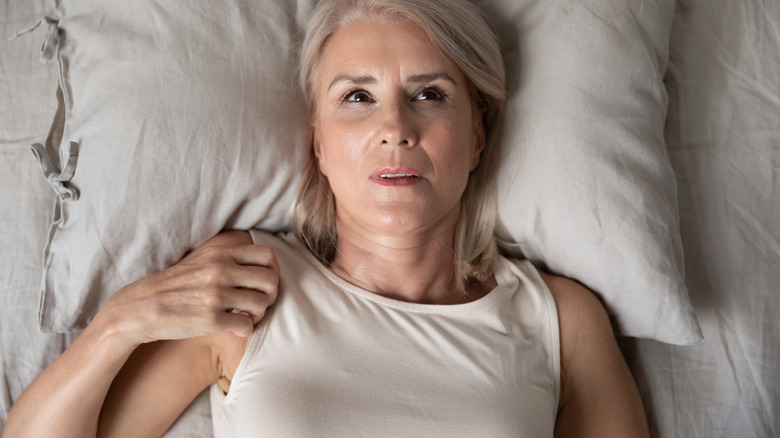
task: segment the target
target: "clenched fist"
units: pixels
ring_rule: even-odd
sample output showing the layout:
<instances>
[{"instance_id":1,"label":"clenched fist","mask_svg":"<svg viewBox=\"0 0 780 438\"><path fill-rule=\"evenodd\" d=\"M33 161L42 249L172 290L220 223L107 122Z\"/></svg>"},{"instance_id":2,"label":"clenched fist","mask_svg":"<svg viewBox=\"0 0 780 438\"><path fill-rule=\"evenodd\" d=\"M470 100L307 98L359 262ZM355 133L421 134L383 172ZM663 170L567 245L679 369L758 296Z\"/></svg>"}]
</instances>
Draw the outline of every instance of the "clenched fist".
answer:
<instances>
[{"instance_id":1,"label":"clenched fist","mask_svg":"<svg viewBox=\"0 0 780 438\"><path fill-rule=\"evenodd\" d=\"M144 278L125 287L116 293L103 307L96 318L110 318L110 325L121 332L128 343L137 345L158 340L181 339L212 334L223 331L231 331L239 336L248 336L257 322L263 317L267 308L275 303L278 291L279 269L273 250L266 246L254 245L249 234L245 232L229 232L218 235L184 257L180 262L164 271Z\"/></svg>"}]
</instances>

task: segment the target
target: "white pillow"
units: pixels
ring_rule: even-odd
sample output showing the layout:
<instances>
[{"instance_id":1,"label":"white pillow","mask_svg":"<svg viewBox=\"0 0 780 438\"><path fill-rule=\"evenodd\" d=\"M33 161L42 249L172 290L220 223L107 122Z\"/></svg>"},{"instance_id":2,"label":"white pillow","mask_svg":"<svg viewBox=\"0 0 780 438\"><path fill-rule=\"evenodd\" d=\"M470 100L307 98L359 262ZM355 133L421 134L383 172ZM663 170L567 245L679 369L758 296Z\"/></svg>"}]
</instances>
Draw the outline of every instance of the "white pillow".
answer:
<instances>
[{"instance_id":1,"label":"white pillow","mask_svg":"<svg viewBox=\"0 0 780 438\"><path fill-rule=\"evenodd\" d=\"M65 1L57 3L61 84L65 98L61 108L66 119L58 161L55 143L50 146L55 177L66 164L67 149L78 146L73 177L65 182L53 182L63 199L78 193L78 200L59 200L45 255L40 321L44 330L66 331L86 324L110 295L128 283L173 264L187 252L225 228L247 229L255 226L276 231L286 226L299 175L307 157L309 140L305 106L296 79L297 26L292 2L226 1L222 2L92 1Z\"/></svg>"},{"instance_id":2,"label":"white pillow","mask_svg":"<svg viewBox=\"0 0 780 438\"><path fill-rule=\"evenodd\" d=\"M675 0L560 0L552 1L489 1L491 15L501 18L500 32L508 52L508 73L511 93L507 109L502 167L499 174L500 238L513 243L509 253L522 255L556 273L580 280L603 299L618 334L653 339L676 344L693 344L702 339L685 284L675 176L668 157L663 134L668 98L663 82L667 64L670 31L675 7Z\"/></svg>"},{"instance_id":3,"label":"white pillow","mask_svg":"<svg viewBox=\"0 0 780 438\"><path fill-rule=\"evenodd\" d=\"M45 329L62 331L84 325L111 294L133 280L168 266L221 229L258 227L274 231L286 226L289 208L307 152L309 137L302 98L296 83L296 42L315 1L227 1L196 4L142 0L62 1L57 6L65 127L58 161L56 141L51 141L49 175L56 177L65 166L67 145L78 146L72 178L51 183L63 194L78 193L78 200L59 201L46 253L40 325ZM496 0L482 2L507 44L510 95L503 166L500 173L501 237L515 243L516 253L583 282L603 297L620 333L676 343L694 343L700 336L684 287L674 179L662 138L666 99L662 82L674 1Z\"/></svg>"}]
</instances>

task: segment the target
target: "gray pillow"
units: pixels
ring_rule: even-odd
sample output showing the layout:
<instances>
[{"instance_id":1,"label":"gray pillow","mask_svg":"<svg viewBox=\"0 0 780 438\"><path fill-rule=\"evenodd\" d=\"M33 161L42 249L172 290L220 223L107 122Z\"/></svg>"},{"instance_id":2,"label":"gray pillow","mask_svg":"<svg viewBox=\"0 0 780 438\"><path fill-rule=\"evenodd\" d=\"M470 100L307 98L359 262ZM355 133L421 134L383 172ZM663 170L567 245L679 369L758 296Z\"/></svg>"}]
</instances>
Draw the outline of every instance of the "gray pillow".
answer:
<instances>
[{"instance_id":1,"label":"gray pillow","mask_svg":"<svg viewBox=\"0 0 780 438\"><path fill-rule=\"evenodd\" d=\"M314 1L226 1L220 2L88 1L62 0L56 7L58 59L60 64L61 108L49 141L36 149L59 196L46 250L40 318L42 329L62 331L84 326L112 293L138 278L166 267L222 229L255 227L273 231L286 227L290 204L307 154L310 136L303 101L296 83L296 43ZM603 299L620 334L682 344L696 343L701 336L685 289L674 177L662 137L667 98L663 84L674 1L562 0L486 0L481 2L507 46L510 97L505 126L504 155L499 176L500 234L510 252L583 282Z\"/></svg>"}]
</instances>

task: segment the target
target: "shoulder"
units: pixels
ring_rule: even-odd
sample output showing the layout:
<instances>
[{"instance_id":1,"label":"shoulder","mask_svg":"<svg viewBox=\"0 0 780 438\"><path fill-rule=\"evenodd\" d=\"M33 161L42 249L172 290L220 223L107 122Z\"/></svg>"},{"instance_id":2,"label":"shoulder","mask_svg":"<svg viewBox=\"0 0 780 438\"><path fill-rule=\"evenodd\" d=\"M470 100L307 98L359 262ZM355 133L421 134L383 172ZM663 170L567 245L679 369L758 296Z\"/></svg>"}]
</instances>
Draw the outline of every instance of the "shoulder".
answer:
<instances>
[{"instance_id":1,"label":"shoulder","mask_svg":"<svg viewBox=\"0 0 780 438\"><path fill-rule=\"evenodd\" d=\"M561 393L565 396L567 388L572 382L567 377L574 375L571 371L589 364L587 357L599 354L604 351L612 351L616 349L616 343L607 312L598 297L586 287L571 279L539 271L540 275L550 291L556 305L558 316L560 343L561 377Z\"/></svg>"},{"instance_id":2,"label":"shoulder","mask_svg":"<svg viewBox=\"0 0 780 438\"><path fill-rule=\"evenodd\" d=\"M558 418L556 422L556 436L638 436L647 436L647 426L639 394L630 372L617 345L607 312L598 297L584 286L571 279L540 272L542 278L551 292L557 307L560 332L561 387Z\"/></svg>"},{"instance_id":3,"label":"shoulder","mask_svg":"<svg viewBox=\"0 0 780 438\"><path fill-rule=\"evenodd\" d=\"M612 342L614 337L608 315L606 310L597 296L583 285L571 279L539 271L540 275L550 291L554 299L557 308L562 341L562 350L567 347L569 353L576 349L581 337L603 337Z\"/></svg>"}]
</instances>

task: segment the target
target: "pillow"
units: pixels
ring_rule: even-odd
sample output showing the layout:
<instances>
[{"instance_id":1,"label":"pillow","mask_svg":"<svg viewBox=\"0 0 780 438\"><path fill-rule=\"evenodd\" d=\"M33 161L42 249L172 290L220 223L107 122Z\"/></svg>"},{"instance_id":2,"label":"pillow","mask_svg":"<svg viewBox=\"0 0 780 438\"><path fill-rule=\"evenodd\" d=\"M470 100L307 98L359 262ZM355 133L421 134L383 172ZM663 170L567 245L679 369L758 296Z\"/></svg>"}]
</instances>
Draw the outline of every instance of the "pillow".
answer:
<instances>
[{"instance_id":1,"label":"pillow","mask_svg":"<svg viewBox=\"0 0 780 438\"><path fill-rule=\"evenodd\" d=\"M82 0L57 2L54 32L57 42L47 37L45 48L59 47L61 106L55 125L65 127L44 145L34 147L48 178L59 195L45 253L40 323L43 330L66 331L85 326L110 295L129 283L168 266L224 228L248 229L254 227L278 230L287 226L289 207L297 187L298 174L308 156L309 134L304 101L297 85L295 45L299 34L293 2L224 1L220 2Z\"/></svg>"},{"instance_id":2,"label":"pillow","mask_svg":"<svg viewBox=\"0 0 780 438\"><path fill-rule=\"evenodd\" d=\"M55 34L61 73L61 134L53 135L47 145L35 147L50 181L59 196L46 250L40 320L43 329L63 331L83 326L112 293L141 276L163 269L222 229L255 227L273 231L286 227L290 205L309 147L304 105L296 81L296 42L315 0L249 2L234 0L216 3L85 1L59 1ZM603 298L619 333L677 343L693 343L700 337L684 285L674 179L662 138L666 98L662 82L674 0L637 2L565 0L547 1L484 0L485 13L494 20L507 47L510 97L505 125L504 160L499 176L501 236L510 252L583 282Z\"/></svg>"},{"instance_id":3,"label":"pillow","mask_svg":"<svg viewBox=\"0 0 780 438\"><path fill-rule=\"evenodd\" d=\"M523 256L552 271L580 281L600 296L612 317L616 333L677 344L694 344L702 339L685 284L675 176L668 157L663 134L668 98L663 84L675 1L559 0L545 2L487 1L492 17L502 17L499 31L507 49L510 97L507 106L502 166L499 176L500 237L511 255Z\"/></svg>"}]
</instances>

